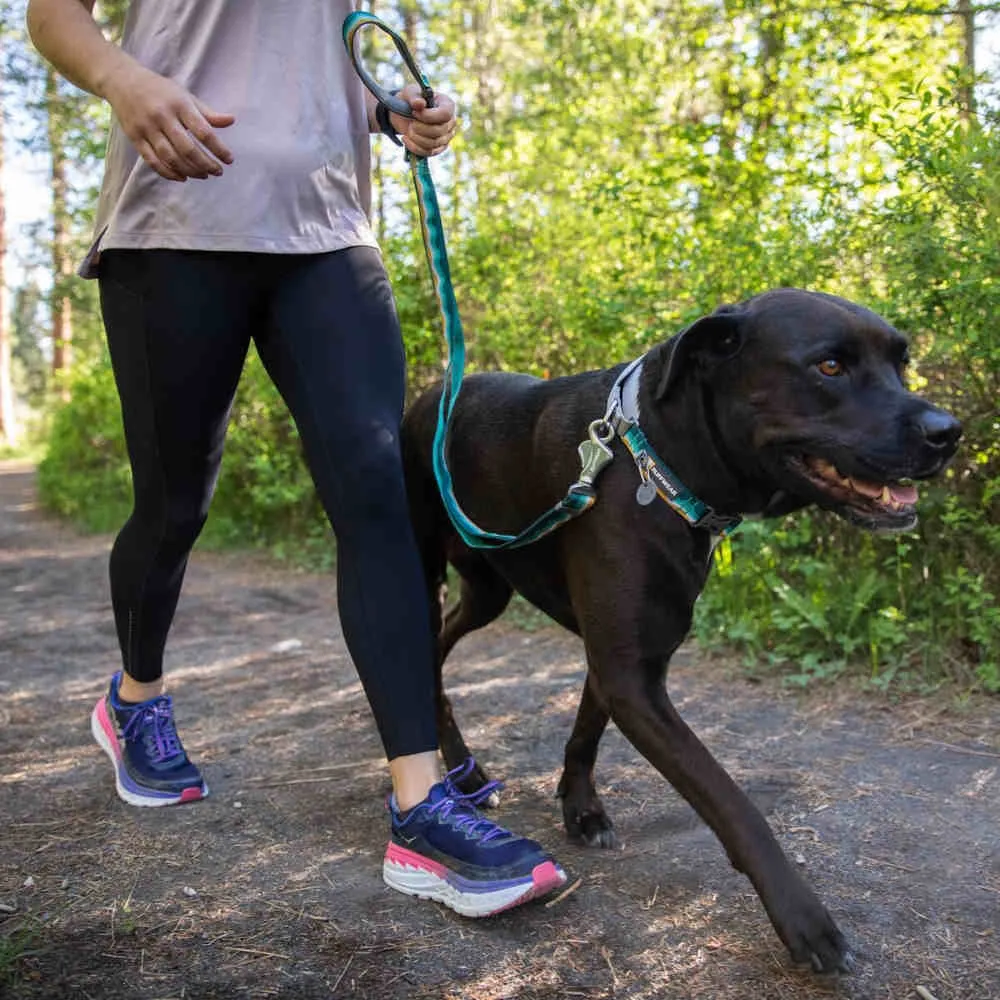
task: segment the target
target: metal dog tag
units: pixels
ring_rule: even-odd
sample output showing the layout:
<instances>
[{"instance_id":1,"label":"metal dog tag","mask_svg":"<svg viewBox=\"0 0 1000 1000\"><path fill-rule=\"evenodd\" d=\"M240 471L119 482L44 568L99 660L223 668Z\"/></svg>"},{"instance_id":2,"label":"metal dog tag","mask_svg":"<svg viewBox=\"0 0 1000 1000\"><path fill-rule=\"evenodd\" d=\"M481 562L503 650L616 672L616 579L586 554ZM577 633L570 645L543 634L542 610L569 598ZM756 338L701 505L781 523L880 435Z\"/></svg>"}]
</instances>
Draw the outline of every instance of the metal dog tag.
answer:
<instances>
[{"instance_id":1,"label":"metal dog tag","mask_svg":"<svg viewBox=\"0 0 1000 1000\"><path fill-rule=\"evenodd\" d=\"M636 491L636 501L641 505L646 506L653 502L657 495L657 491L655 486L650 480L644 480L638 487Z\"/></svg>"}]
</instances>

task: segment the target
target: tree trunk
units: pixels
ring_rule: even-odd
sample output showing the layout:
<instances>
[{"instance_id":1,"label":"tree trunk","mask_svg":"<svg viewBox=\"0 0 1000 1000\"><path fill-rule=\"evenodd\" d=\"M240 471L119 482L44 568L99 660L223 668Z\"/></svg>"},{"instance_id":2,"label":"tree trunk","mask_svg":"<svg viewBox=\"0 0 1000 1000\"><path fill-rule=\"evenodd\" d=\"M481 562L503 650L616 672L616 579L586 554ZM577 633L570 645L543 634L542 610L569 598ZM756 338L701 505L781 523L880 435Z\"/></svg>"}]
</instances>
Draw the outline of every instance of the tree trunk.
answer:
<instances>
[{"instance_id":1,"label":"tree trunk","mask_svg":"<svg viewBox=\"0 0 1000 1000\"><path fill-rule=\"evenodd\" d=\"M400 4L403 23L403 34L411 50L415 55L419 64L419 58L417 42L417 28L418 12L416 8L416 4L411 2L404 2Z\"/></svg>"},{"instance_id":2,"label":"tree trunk","mask_svg":"<svg viewBox=\"0 0 1000 1000\"><path fill-rule=\"evenodd\" d=\"M975 57L975 11L971 0L957 0L957 14L963 30L962 57L962 66L964 82L960 88L958 96L963 118L968 122L974 118L976 110L975 85L976 62Z\"/></svg>"},{"instance_id":3,"label":"tree trunk","mask_svg":"<svg viewBox=\"0 0 1000 1000\"><path fill-rule=\"evenodd\" d=\"M0 183L0 439L10 445L15 444L18 436L13 393L11 355L11 327L8 292L6 281L6 259L7 251L5 201L5 191ZM6 123L5 107L0 101L0 181L3 176L4 163L3 154L3 139ZM5 63L0 58L0 74ZM6 58L6 52L0 53Z\"/></svg>"},{"instance_id":4,"label":"tree trunk","mask_svg":"<svg viewBox=\"0 0 1000 1000\"><path fill-rule=\"evenodd\" d=\"M47 67L45 92L48 117L48 134L51 162L52 215L53 219L51 256L53 285L51 300L52 370L57 375L68 370L72 361L72 307L68 285L73 273L71 246L70 215L68 200L67 159L60 110L60 96L58 90L58 78L53 68Z\"/></svg>"}]
</instances>

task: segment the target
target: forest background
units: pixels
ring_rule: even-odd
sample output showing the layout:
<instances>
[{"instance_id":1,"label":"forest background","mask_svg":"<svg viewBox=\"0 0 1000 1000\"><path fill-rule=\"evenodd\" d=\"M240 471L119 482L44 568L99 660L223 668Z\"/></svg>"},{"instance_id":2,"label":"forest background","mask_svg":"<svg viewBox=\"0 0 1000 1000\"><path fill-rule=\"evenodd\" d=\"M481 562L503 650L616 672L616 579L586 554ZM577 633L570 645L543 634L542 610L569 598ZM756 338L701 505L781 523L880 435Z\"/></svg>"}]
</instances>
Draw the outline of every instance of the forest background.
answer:
<instances>
[{"instance_id":1,"label":"forest background","mask_svg":"<svg viewBox=\"0 0 1000 1000\"><path fill-rule=\"evenodd\" d=\"M456 97L463 126L449 154L433 162L472 370L507 369L554 376L629 360L707 311L776 286L793 285L844 295L880 312L912 338L911 385L960 416L966 429L960 454L940 482L921 488L920 527L902 536L869 537L820 512L745 527L717 549L714 579L697 607L696 639L741 652L750 671L781 671L789 683L804 684L852 673L874 687L1000 691L1000 448L997 401L1000 377L1000 136L995 67L977 65L976 34L991 26L1000 4L961 0L710 0L465 3L380 1L368 7L405 33L434 86ZM45 220L0 245L0 436L7 453L37 456L43 503L88 531L114 531L129 513L130 483L117 404L93 284L73 275L89 240L108 120L107 107L61 81L38 59L24 35L24 0L1 0L0 119L7 159L26 150L44 161L49 193ZM223 471L202 545L258 545L283 558L323 566L336 554L304 465L294 427L256 358L251 355L234 410ZM440 376L445 350L405 165L397 148L375 138L375 220L394 284L407 344L413 394ZM396 51L367 31L366 63L388 87L404 83ZM110 38L120 37L126 3L116 0L95 8Z\"/></svg>"}]
</instances>

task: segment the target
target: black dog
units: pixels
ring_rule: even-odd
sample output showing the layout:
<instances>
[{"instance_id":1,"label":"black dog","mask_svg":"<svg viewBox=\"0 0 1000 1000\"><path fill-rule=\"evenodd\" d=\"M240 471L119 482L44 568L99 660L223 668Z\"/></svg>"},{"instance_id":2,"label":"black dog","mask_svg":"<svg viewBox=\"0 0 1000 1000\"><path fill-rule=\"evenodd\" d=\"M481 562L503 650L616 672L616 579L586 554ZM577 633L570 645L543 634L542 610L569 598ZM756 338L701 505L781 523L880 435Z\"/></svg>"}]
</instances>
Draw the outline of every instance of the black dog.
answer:
<instances>
[{"instance_id":1,"label":"black dog","mask_svg":"<svg viewBox=\"0 0 1000 1000\"><path fill-rule=\"evenodd\" d=\"M810 962L818 971L849 970L853 960L844 937L819 899L788 861L762 815L682 720L665 691L666 664L689 630L694 602L705 584L717 532L741 514L780 515L815 503L869 529L904 530L916 524L916 489L910 482L937 474L955 451L962 428L952 416L905 390L903 375L908 350L904 337L877 315L844 299L785 288L719 310L649 351L623 381L624 366L546 381L507 373L472 375L462 386L450 432L448 459L460 505L477 525L494 532L517 533L562 498L581 472L577 448L593 431L614 457L596 477L597 502L589 511L530 545L490 552L464 545L444 512L432 470L431 453L440 389L429 391L414 404L404 421L403 442L413 517L430 589L441 663L461 636L490 622L504 610L514 590L584 640L588 671L558 790L569 835L592 845L613 845L613 829L594 788L593 769L600 739L609 719L688 801L721 840L733 865L750 878L779 936L796 961ZM468 755L438 675L442 755L451 768ZM439 596L449 560L461 577L460 599L442 625ZM695 499L694 513L680 514L663 500L685 486Z\"/></svg>"}]
</instances>

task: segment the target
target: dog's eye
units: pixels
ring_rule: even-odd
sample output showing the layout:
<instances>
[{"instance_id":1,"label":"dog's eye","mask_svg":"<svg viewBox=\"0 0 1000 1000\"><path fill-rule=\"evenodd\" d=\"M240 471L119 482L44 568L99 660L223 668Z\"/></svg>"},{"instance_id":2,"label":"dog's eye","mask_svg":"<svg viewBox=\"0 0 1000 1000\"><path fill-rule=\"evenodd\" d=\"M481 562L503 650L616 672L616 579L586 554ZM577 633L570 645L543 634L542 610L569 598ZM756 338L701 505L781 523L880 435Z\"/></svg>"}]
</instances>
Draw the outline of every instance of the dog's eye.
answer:
<instances>
[{"instance_id":1,"label":"dog's eye","mask_svg":"<svg viewBox=\"0 0 1000 1000\"><path fill-rule=\"evenodd\" d=\"M828 358L818 364L818 369L824 376L833 377L839 376L845 374L845 369L843 365L839 360L832 358Z\"/></svg>"}]
</instances>

